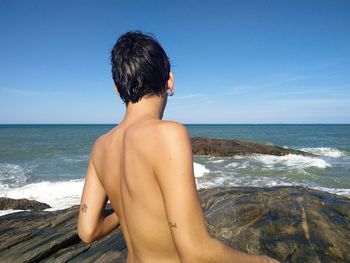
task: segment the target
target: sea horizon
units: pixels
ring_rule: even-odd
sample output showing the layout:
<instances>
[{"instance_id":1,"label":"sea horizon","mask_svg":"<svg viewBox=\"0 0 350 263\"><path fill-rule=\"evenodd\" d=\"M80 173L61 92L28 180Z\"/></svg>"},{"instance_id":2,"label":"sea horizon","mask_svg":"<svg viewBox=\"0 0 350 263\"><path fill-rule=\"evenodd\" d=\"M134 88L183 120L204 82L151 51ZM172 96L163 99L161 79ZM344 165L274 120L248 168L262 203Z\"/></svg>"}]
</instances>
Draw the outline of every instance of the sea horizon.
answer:
<instances>
[{"instance_id":1,"label":"sea horizon","mask_svg":"<svg viewBox=\"0 0 350 263\"><path fill-rule=\"evenodd\" d=\"M350 125L350 123L181 123L184 125ZM116 125L120 123L0 123L0 126L19 125ZM163 121L171 121L182 122L175 120L167 120L167 119Z\"/></svg>"}]
</instances>

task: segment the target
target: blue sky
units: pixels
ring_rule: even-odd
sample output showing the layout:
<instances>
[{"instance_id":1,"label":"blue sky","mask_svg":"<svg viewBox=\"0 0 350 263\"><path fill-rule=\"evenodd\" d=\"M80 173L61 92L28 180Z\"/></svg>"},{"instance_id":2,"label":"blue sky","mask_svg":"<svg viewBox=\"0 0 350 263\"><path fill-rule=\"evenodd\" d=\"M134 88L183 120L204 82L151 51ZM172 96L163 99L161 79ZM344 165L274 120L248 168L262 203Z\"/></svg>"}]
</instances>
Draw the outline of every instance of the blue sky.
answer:
<instances>
[{"instance_id":1,"label":"blue sky","mask_svg":"<svg viewBox=\"0 0 350 263\"><path fill-rule=\"evenodd\" d=\"M350 123L350 1L164 1L24 1L0 0L0 123L118 123L124 115L125 107L114 91L110 70L109 53L119 35L129 30L137 29L155 34L170 58L175 78L175 96L170 97L164 118L186 123Z\"/></svg>"}]
</instances>

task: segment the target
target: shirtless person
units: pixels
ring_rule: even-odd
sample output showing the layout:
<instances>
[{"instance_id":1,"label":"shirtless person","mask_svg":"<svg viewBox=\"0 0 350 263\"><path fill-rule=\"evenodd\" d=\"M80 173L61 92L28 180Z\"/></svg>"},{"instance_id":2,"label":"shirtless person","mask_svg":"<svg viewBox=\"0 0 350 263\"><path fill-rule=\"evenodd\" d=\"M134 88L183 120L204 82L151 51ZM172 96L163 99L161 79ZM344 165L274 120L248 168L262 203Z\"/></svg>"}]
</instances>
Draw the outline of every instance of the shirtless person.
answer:
<instances>
[{"instance_id":1,"label":"shirtless person","mask_svg":"<svg viewBox=\"0 0 350 263\"><path fill-rule=\"evenodd\" d=\"M112 72L116 91L126 105L126 112L122 121L115 127L97 139L91 152L84 185L78 222L78 234L85 243L90 243L108 234L120 225L128 250L127 263L148 263L187 262L191 263L218 262L278 262L266 256L254 256L240 252L209 236L206 227L197 192L193 169L193 159L190 139L187 129L178 122L162 120L164 110L167 103L167 97L174 95L174 78L171 72L168 57L160 45L152 36L136 31L126 33L119 38L112 51ZM103 212L108 199L115 212L105 217Z\"/></svg>"}]
</instances>

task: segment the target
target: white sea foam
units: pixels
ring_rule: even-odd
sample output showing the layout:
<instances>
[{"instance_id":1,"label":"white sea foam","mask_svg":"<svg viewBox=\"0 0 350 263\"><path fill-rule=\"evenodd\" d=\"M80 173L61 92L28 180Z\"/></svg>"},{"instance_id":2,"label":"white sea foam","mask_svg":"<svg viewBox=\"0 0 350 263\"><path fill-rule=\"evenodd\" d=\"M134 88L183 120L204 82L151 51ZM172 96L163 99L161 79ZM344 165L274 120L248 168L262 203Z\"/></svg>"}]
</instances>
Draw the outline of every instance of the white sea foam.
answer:
<instances>
[{"instance_id":1,"label":"white sea foam","mask_svg":"<svg viewBox=\"0 0 350 263\"><path fill-rule=\"evenodd\" d=\"M264 176L255 177L253 176L241 176L223 175L215 178L211 178L205 181L197 181L197 189L206 188L218 187L229 186L233 186L235 187L239 186L244 187L264 187L287 186L302 186L307 187L318 190L345 196L350 197L350 189L344 188L333 188L317 186L313 186L303 183L292 182L285 177L275 178Z\"/></svg>"},{"instance_id":2,"label":"white sea foam","mask_svg":"<svg viewBox=\"0 0 350 263\"><path fill-rule=\"evenodd\" d=\"M212 160L208 161L211 163L221 163L225 161L226 160L220 159L216 160Z\"/></svg>"},{"instance_id":3,"label":"white sea foam","mask_svg":"<svg viewBox=\"0 0 350 263\"><path fill-rule=\"evenodd\" d=\"M202 177L205 173L209 173L211 171L204 166L204 165L197 163L194 162L193 164L194 168L194 176L197 177Z\"/></svg>"},{"instance_id":4,"label":"white sea foam","mask_svg":"<svg viewBox=\"0 0 350 263\"><path fill-rule=\"evenodd\" d=\"M253 160L257 161L261 163L267 168L275 168L278 166L283 166L289 168L303 169L304 168L313 167L322 168L331 167L331 164L320 158L314 157L303 156L301 155L290 154L282 156L267 155L261 154L254 154L248 157L252 160Z\"/></svg>"},{"instance_id":5,"label":"white sea foam","mask_svg":"<svg viewBox=\"0 0 350 263\"><path fill-rule=\"evenodd\" d=\"M317 190L318 190L327 192L335 194L344 196L349 197L350 197L350 189L342 188L331 188L323 187L319 187L315 186L317 187L309 187Z\"/></svg>"},{"instance_id":6,"label":"white sea foam","mask_svg":"<svg viewBox=\"0 0 350 263\"><path fill-rule=\"evenodd\" d=\"M224 166L227 167L235 168L240 166L240 163L238 162L234 162L230 163Z\"/></svg>"},{"instance_id":7,"label":"white sea foam","mask_svg":"<svg viewBox=\"0 0 350 263\"><path fill-rule=\"evenodd\" d=\"M230 168L244 168L257 166L257 161L263 168L274 169L284 169L284 168L288 169L292 168L293 169L302 169L310 167L314 167L321 168L331 167L331 164L324 160L320 158L316 157L311 157L293 154L290 154L282 156L278 156L262 154L252 154L247 156L241 155L234 156L233 158L235 161L224 166Z\"/></svg>"},{"instance_id":8,"label":"white sea foam","mask_svg":"<svg viewBox=\"0 0 350 263\"><path fill-rule=\"evenodd\" d=\"M196 183L197 189L206 188L220 187L225 185L227 182L228 178L224 176L220 177L217 177L213 178L210 180L199 182L197 181ZM234 184L230 184L231 186L235 186Z\"/></svg>"},{"instance_id":9,"label":"white sea foam","mask_svg":"<svg viewBox=\"0 0 350 263\"><path fill-rule=\"evenodd\" d=\"M327 147L319 147L315 148L303 148L300 150L307 152L317 155L323 156L334 157L334 158L341 157L346 155L346 153L342 151L335 148Z\"/></svg>"},{"instance_id":10,"label":"white sea foam","mask_svg":"<svg viewBox=\"0 0 350 263\"><path fill-rule=\"evenodd\" d=\"M11 188L5 185L0 185L0 196L17 199L24 198L46 203L53 207L49 210L54 210L67 208L73 205L79 204L83 186L84 181L82 179L78 180L74 180L58 182L44 182L28 184L24 186L16 188Z\"/></svg>"},{"instance_id":11,"label":"white sea foam","mask_svg":"<svg viewBox=\"0 0 350 263\"><path fill-rule=\"evenodd\" d=\"M0 163L0 184L4 184L12 186L24 185L27 179L26 174L30 173L31 171L30 169L26 169L21 166L17 164Z\"/></svg>"},{"instance_id":12,"label":"white sea foam","mask_svg":"<svg viewBox=\"0 0 350 263\"><path fill-rule=\"evenodd\" d=\"M10 209L8 210L0 210L0 216L3 216L4 215L13 213L18 212L27 211L31 211L29 210L14 210Z\"/></svg>"},{"instance_id":13,"label":"white sea foam","mask_svg":"<svg viewBox=\"0 0 350 263\"><path fill-rule=\"evenodd\" d=\"M0 196L5 197L17 199L24 198L46 203L50 205L52 208L46 210L55 210L67 208L80 203L80 200L82 192L84 181L83 179L77 179L73 180L58 182L45 182L33 183L29 184L19 187L14 188L10 187L6 184L0 184ZM211 172L203 164L194 163L194 171L195 177L202 177L206 173ZM6 214L16 212L19 210L5 210L0 213L0 216Z\"/></svg>"},{"instance_id":14,"label":"white sea foam","mask_svg":"<svg viewBox=\"0 0 350 263\"><path fill-rule=\"evenodd\" d=\"M81 155L79 155L72 157L62 157L62 158L65 162L72 163L76 163L83 162L89 160L89 155L85 154Z\"/></svg>"}]
</instances>

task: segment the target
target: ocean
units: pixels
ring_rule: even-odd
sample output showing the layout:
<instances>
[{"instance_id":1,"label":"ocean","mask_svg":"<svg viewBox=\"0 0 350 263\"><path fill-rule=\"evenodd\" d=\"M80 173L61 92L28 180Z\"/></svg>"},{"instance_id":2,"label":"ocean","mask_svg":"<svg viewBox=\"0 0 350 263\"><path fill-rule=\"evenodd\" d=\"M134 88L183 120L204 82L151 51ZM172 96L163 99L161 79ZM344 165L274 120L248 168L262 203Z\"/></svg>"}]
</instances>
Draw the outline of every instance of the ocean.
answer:
<instances>
[{"instance_id":1,"label":"ocean","mask_svg":"<svg viewBox=\"0 0 350 263\"><path fill-rule=\"evenodd\" d=\"M317 125L287 124L255 125L226 124L218 125L194 124L186 126L192 136L203 136L217 138L246 140L301 150L317 154L316 158L297 155L275 156L256 154L248 156L220 157L202 156L194 156L194 167L197 189L220 186L254 186L258 187L288 185L300 185L350 197L350 125ZM95 141L100 136L116 125L28 125L0 125L0 197L33 199L49 204L52 208L47 210L54 210L66 208L79 203L90 152ZM0 215L15 212L14 210L0 211Z\"/></svg>"}]
</instances>

